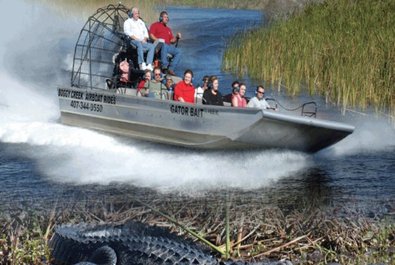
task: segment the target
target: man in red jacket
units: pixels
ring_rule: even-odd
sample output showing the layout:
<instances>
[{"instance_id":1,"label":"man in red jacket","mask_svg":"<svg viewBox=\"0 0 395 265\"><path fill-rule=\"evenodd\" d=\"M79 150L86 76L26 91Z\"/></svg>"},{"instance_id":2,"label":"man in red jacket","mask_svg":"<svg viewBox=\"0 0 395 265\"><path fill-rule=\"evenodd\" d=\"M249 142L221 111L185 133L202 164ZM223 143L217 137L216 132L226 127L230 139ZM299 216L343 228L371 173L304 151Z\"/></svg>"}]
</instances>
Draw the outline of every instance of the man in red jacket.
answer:
<instances>
[{"instance_id":1,"label":"man in red jacket","mask_svg":"<svg viewBox=\"0 0 395 265\"><path fill-rule=\"evenodd\" d=\"M154 23L150 27L150 36L153 41L158 41L163 43L161 50L161 57L162 69L164 73L167 69L167 73L171 75L175 75L174 70L178 64L181 58L181 52L176 46L172 45L178 41L176 40L181 38L181 33L178 32L175 37L173 34L169 26L168 28L169 17L167 11L162 11L160 14L159 21ZM169 61L167 57L168 54L172 54L173 58L171 65L169 65Z\"/></svg>"}]
</instances>

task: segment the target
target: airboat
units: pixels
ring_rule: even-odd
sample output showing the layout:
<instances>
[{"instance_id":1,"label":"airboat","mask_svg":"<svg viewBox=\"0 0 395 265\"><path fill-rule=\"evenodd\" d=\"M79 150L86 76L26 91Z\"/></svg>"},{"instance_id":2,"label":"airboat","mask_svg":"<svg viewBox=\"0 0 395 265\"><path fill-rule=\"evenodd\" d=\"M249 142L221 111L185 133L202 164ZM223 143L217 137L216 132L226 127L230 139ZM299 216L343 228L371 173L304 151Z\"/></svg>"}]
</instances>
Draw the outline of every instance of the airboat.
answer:
<instances>
[{"instance_id":1,"label":"airboat","mask_svg":"<svg viewBox=\"0 0 395 265\"><path fill-rule=\"evenodd\" d=\"M190 104L174 101L169 97L155 98L136 96L136 86L144 74L137 67L137 53L123 32L123 22L128 18L128 10L122 3L98 9L87 21L81 31L75 46L71 76L71 86L58 88L58 93L61 122L66 125L77 126L135 138L143 140L190 148L207 149L284 149L308 152L315 152L334 144L353 132L353 126L337 122L317 119L314 112L303 111L301 116L290 115L274 111L251 108L233 108L229 106L211 106L198 103ZM119 65L124 59L130 63L128 83L121 82Z\"/></svg>"}]
</instances>

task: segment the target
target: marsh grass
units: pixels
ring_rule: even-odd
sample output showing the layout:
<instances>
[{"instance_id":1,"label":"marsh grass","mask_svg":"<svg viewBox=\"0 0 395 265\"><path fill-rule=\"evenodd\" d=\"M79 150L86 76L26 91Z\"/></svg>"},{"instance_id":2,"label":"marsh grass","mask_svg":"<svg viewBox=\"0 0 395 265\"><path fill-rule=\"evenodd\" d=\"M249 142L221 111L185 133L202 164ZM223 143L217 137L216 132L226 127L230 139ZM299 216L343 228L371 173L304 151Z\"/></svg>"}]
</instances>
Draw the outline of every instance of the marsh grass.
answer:
<instances>
[{"instance_id":1,"label":"marsh grass","mask_svg":"<svg viewBox=\"0 0 395 265\"><path fill-rule=\"evenodd\" d=\"M231 258L254 261L286 258L296 264L326 264L330 262L338 262L342 264L393 264L395 260L395 238L394 211L386 217L371 219L357 211L349 209L320 209L309 207L285 211L273 206L264 206L233 198L227 203L223 200L213 200L209 198L166 198L152 197L141 200L151 207L146 207L132 197L123 195L118 198L114 197L110 200L88 201L52 205L52 210L43 210L34 214L21 210L13 210L6 215L0 215L0 264L45 264L50 258L47 242L51 235L55 224L88 222L93 223L111 222L120 223L132 220L167 228L181 236L192 238L184 229L152 209L153 208L173 218L221 249L228 249ZM227 214L229 220L227 229Z\"/></svg>"},{"instance_id":2,"label":"marsh grass","mask_svg":"<svg viewBox=\"0 0 395 265\"><path fill-rule=\"evenodd\" d=\"M50 255L50 250L47 244L49 233L47 220L42 216L38 216L25 211L22 211L12 216L0 216L0 264L10 265L29 264L43 264L47 261L49 261Z\"/></svg>"},{"instance_id":3,"label":"marsh grass","mask_svg":"<svg viewBox=\"0 0 395 265\"><path fill-rule=\"evenodd\" d=\"M335 0L326 1L322 4L311 3L302 11L297 13L285 20L274 21L269 27L263 27L254 31L245 32L233 39L229 44L224 56L224 68L240 75L247 74L254 79L265 80L279 88L285 87L292 96L298 94L304 86L312 94L320 94L325 96L328 101L343 106L343 109L350 107L358 107L364 109L371 107L379 111L395 113L395 26L395 2L391 0L375 1L359 1Z\"/></svg>"}]
</instances>

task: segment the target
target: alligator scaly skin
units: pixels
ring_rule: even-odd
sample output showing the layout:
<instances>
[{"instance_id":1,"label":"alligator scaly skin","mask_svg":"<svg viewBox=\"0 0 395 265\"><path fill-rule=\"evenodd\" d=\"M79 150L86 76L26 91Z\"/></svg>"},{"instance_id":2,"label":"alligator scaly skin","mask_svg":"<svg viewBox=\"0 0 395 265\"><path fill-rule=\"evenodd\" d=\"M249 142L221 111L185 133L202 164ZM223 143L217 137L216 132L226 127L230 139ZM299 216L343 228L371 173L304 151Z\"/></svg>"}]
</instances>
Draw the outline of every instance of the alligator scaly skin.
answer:
<instances>
[{"instance_id":1,"label":"alligator scaly skin","mask_svg":"<svg viewBox=\"0 0 395 265\"><path fill-rule=\"evenodd\" d=\"M189 242L161 228L148 226L137 222L129 222L122 225L115 225L111 224L97 225L80 224L76 225L62 225L55 228L55 232L49 243L49 245L52 250L52 264L61 265L67 264L90 265L111 265L148 264L203 265L207 264L214 265L224 264L229 265L255 264L268 265L287 265L291 262L248 263L242 262L221 262L193 242Z\"/></svg>"}]
</instances>

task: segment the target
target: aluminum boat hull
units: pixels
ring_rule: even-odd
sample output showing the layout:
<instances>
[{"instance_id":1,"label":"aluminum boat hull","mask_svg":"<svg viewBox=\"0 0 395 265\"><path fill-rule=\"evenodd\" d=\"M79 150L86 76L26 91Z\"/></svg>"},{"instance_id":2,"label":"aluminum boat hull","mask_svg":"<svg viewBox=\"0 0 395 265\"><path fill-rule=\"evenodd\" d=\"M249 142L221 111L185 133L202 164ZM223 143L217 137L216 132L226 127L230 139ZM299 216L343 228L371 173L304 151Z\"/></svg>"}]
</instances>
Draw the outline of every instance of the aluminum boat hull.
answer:
<instances>
[{"instance_id":1,"label":"aluminum boat hull","mask_svg":"<svg viewBox=\"0 0 395 265\"><path fill-rule=\"evenodd\" d=\"M251 108L238 108L202 105L194 105L168 100L163 100L119 94L106 90L90 90L71 88L59 88L58 93L62 123L69 125L98 130L150 141L193 148L210 149L249 149L253 148L268 149L274 148L294 150L306 152L315 152L334 144L353 132L354 127L346 124L312 118L291 116L268 110L262 110Z\"/></svg>"}]
</instances>

